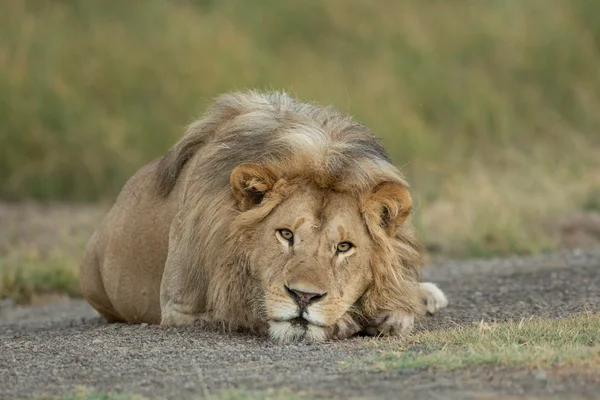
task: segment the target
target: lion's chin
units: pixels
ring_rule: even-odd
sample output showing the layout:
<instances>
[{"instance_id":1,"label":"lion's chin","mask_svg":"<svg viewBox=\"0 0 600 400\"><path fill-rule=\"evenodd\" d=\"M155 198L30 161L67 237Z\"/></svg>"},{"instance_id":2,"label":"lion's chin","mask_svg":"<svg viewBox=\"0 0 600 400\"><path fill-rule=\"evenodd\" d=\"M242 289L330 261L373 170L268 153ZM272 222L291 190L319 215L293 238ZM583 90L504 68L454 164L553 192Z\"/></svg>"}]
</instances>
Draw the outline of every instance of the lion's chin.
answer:
<instances>
[{"instance_id":1,"label":"lion's chin","mask_svg":"<svg viewBox=\"0 0 600 400\"><path fill-rule=\"evenodd\" d=\"M269 321L269 335L271 339L282 343L297 342L302 341L314 343L315 342L324 342L327 338L325 329L322 327L310 324L304 325L294 324L287 321Z\"/></svg>"}]
</instances>

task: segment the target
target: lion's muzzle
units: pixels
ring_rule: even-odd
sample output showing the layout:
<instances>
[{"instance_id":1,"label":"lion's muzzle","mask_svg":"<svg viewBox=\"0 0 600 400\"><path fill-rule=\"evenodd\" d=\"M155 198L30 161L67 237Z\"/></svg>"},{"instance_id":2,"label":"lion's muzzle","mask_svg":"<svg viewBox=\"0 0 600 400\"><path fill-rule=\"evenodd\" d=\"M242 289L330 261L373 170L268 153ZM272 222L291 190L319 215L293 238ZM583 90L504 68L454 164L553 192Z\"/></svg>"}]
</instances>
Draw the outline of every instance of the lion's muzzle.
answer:
<instances>
[{"instance_id":1,"label":"lion's muzzle","mask_svg":"<svg viewBox=\"0 0 600 400\"><path fill-rule=\"evenodd\" d=\"M271 338L283 342L297 341L304 340L312 342L322 341L326 339L325 328L323 318L316 305L326 297L327 292L307 291L293 285L284 285L285 292L294 302L279 303L278 311L275 315L269 322L269 331Z\"/></svg>"}]
</instances>

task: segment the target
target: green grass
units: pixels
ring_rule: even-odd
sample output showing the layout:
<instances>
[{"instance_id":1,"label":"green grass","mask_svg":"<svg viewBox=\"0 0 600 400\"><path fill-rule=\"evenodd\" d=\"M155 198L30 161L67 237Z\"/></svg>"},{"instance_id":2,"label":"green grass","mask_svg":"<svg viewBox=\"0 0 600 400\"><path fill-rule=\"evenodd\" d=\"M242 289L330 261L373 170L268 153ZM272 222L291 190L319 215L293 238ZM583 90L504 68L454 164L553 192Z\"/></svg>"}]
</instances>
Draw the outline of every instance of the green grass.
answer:
<instances>
[{"instance_id":1,"label":"green grass","mask_svg":"<svg viewBox=\"0 0 600 400\"><path fill-rule=\"evenodd\" d=\"M100 222L107 209L107 205L64 205L14 204L0 203L0 299L9 298L21 304L35 303L49 296L65 295L77 298L80 294L78 279L80 262L86 243Z\"/></svg>"},{"instance_id":2,"label":"green grass","mask_svg":"<svg viewBox=\"0 0 600 400\"><path fill-rule=\"evenodd\" d=\"M203 397L207 400L297 400L311 398L319 398L320 396L309 395L305 392L299 392L286 389L273 389L259 392L255 391L251 392L239 390L228 390L222 391L216 394Z\"/></svg>"},{"instance_id":3,"label":"green grass","mask_svg":"<svg viewBox=\"0 0 600 400\"><path fill-rule=\"evenodd\" d=\"M182 133L186 124L201 114L210 99L221 92L243 88L286 89L307 100L336 105L366 123L378 135L412 182L418 227L425 240L454 256L483 256L512 253L533 253L554 248L556 244L539 228L542 221L572 210L596 207L595 192L600 186L600 20L600 3L588 0L538 0L501 2L466 0L417 2L340 0L275 1L185 1L149 0L142 3L112 0L56 1L15 0L0 2L0 198L81 201L112 199L129 175L149 160L165 152Z\"/></svg>"},{"instance_id":4,"label":"green grass","mask_svg":"<svg viewBox=\"0 0 600 400\"><path fill-rule=\"evenodd\" d=\"M37 297L46 295L63 294L73 298L81 297L78 279L78 263L73 260L56 259L52 260L26 259L15 263L7 263L0 261L0 299L8 298L19 304L29 304Z\"/></svg>"},{"instance_id":5,"label":"green grass","mask_svg":"<svg viewBox=\"0 0 600 400\"><path fill-rule=\"evenodd\" d=\"M399 370L429 368L444 370L452 370L480 366L512 366L545 368L566 366L589 370L600 370L600 314L585 314L556 320L534 319L494 324L481 323L477 326L420 333L410 337L406 343L381 343L381 354L369 362L371 367L378 370Z\"/></svg>"},{"instance_id":6,"label":"green grass","mask_svg":"<svg viewBox=\"0 0 600 400\"><path fill-rule=\"evenodd\" d=\"M584 203L584 209L590 211L600 212L600 187L596 188L593 188L589 191L586 199Z\"/></svg>"}]
</instances>

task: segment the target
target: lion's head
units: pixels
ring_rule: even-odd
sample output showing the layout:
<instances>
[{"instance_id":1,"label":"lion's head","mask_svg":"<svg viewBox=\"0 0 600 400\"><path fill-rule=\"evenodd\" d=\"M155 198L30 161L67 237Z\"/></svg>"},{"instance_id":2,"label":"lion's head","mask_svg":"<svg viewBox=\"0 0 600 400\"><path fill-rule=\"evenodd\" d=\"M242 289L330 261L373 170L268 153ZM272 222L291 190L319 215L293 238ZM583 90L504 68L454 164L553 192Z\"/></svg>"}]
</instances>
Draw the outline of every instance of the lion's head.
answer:
<instances>
[{"instance_id":1,"label":"lion's head","mask_svg":"<svg viewBox=\"0 0 600 400\"><path fill-rule=\"evenodd\" d=\"M348 193L320 187L310 180L288 181L275 175L266 168L253 165L242 165L235 169L231 178L232 186L243 212L256 214L252 219L243 214L243 224L234 228L235 235L241 235L249 265L264 291L262 302L271 337L285 341L306 337L312 340L324 340L329 330L348 312L361 313L356 304L374 282L374 269L382 267L380 258L386 257L384 246L390 246L389 238L379 237L385 243L378 243L372 235L392 233L409 215L411 200L406 189L400 185L391 183L382 184L371 193L361 197ZM409 286L402 289L407 299L413 296ZM387 202L395 204L388 209Z\"/></svg>"},{"instance_id":2,"label":"lion's head","mask_svg":"<svg viewBox=\"0 0 600 400\"><path fill-rule=\"evenodd\" d=\"M295 102L286 95L249 93L223 96L199 123L194 124L177 146L164 158L158 171L160 187L166 197L179 177L185 186L178 216L182 225L172 234L177 239L168 251L178 253L176 268L184 270L180 284L172 284L180 278L167 277L174 291L186 292L188 301L197 303L196 309L233 327L266 328L272 338L284 341L303 339L318 341L333 337L345 337L388 319L391 323L405 316L412 317L420 313L418 286L420 267L419 244L410 223L412 201L405 180L391 162L375 137L362 125L333 109Z\"/></svg>"}]
</instances>

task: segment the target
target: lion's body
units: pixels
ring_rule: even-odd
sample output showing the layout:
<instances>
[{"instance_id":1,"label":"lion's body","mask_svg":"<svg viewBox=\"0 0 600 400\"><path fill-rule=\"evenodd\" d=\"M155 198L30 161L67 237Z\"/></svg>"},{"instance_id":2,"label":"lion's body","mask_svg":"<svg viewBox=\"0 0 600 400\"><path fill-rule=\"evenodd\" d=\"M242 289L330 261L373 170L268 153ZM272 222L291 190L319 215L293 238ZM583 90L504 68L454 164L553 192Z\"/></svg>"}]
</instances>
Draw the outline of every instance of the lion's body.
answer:
<instances>
[{"instance_id":1,"label":"lion's body","mask_svg":"<svg viewBox=\"0 0 600 400\"><path fill-rule=\"evenodd\" d=\"M81 268L81 286L84 297L108 320L160 324L160 306L159 297L161 281L167 256L169 227L177 211L177 196L165 198L157 195L155 177L158 161L153 161L141 169L127 182L118 198L99 228L90 240Z\"/></svg>"},{"instance_id":2,"label":"lion's body","mask_svg":"<svg viewBox=\"0 0 600 400\"><path fill-rule=\"evenodd\" d=\"M419 243L408 218L412 203L404 180L374 136L364 127L334 109L298 103L284 94L247 93L222 96L165 156L146 165L128 181L114 205L87 246L81 269L82 294L107 320L170 325L186 325L198 319L217 320L228 327L264 331L281 340L307 339L314 340L347 336L376 324L381 332L396 333L409 329L413 318L423 313L423 290L431 295L428 310L446 306L443 294L419 287L420 263ZM292 235L293 239L282 239L281 232Z\"/></svg>"}]
</instances>

